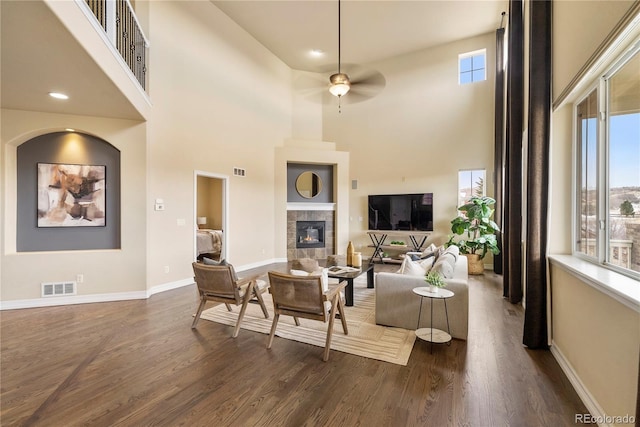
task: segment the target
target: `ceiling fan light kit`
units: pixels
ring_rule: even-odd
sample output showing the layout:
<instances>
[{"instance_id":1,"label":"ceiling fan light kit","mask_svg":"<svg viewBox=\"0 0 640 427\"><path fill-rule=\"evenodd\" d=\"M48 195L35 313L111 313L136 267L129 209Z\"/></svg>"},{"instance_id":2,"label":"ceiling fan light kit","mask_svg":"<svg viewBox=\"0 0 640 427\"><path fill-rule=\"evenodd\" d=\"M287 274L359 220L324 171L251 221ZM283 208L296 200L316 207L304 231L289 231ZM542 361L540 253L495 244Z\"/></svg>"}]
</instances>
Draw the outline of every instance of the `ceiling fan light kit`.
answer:
<instances>
[{"instance_id":1,"label":"ceiling fan light kit","mask_svg":"<svg viewBox=\"0 0 640 427\"><path fill-rule=\"evenodd\" d=\"M331 84L329 88L330 93L335 96L340 97L344 95L349 92L350 88L350 84L349 77L344 73L337 73L330 76L330 82Z\"/></svg>"}]
</instances>

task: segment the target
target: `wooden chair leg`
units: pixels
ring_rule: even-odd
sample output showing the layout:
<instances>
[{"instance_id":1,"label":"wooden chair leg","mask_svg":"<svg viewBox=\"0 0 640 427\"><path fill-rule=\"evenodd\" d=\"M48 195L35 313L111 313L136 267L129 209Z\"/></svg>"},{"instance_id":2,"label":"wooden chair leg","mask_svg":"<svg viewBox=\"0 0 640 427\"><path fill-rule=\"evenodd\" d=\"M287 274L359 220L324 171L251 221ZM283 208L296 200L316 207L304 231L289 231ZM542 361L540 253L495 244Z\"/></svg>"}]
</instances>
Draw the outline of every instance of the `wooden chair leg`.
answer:
<instances>
[{"instance_id":1,"label":"wooden chair leg","mask_svg":"<svg viewBox=\"0 0 640 427\"><path fill-rule=\"evenodd\" d=\"M236 323L232 337L235 338L238 336L239 331L242 320L247 308L249 301L252 297L253 287L251 283L244 296L243 301L239 315Z\"/></svg>"},{"instance_id":2,"label":"wooden chair leg","mask_svg":"<svg viewBox=\"0 0 640 427\"><path fill-rule=\"evenodd\" d=\"M206 299L202 298L198 308L191 326L192 329L195 329L200 318L200 316L204 308L206 303Z\"/></svg>"},{"instance_id":3,"label":"wooden chair leg","mask_svg":"<svg viewBox=\"0 0 640 427\"><path fill-rule=\"evenodd\" d=\"M343 302L341 298L339 298L338 301L338 310L343 328L344 334L348 336L348 331L346 319L344 311L344 307Z\"/></svg>"},{"instance_id":4,"label":"wooden chair leg","mask_svg":"<svg viewBox=\"0 0 640 427\"><path fill-rule=\"evenodd\" d=\"M338 301L339 295L337 295L333 298L327 333L325 348L323 357L323 361L328 361L331 341L335 316L336 306L338 306Z\"/></svg>"},{"instance_id":5,"label":"wooden chair leg","mask_svg":"<svg viewBox=\"0 0 640 427\"><path fill-rule=\"evenodd\" d=\"M272 345L273 340L277 325L279 318L279 313L275 312L274 317L267 345L267 349L270 349Z\"/></svg>"},{"instance_id":6,"label":"wooden chair leg","mask_svg":"<svg viewBox=\"0 0 640 427\"><path fill-rule=\"evenodd\" d=\"M269 314L266 307L264 300L261 293L257 288L257 285L254 291L255 295L262 310L264 315L267 319L269 318Z\"/></svg>"},{"instance_id":7,"label":"wooden chair leg","mask_svg":"<svg viewBox=\"0 0 640 427\"><path fill-rule=\"evenodd\" d=\"M225 305L228 311L232 311L232 308L230 304L226 303L225 304Z\"/></svg>"},{"instance_id":8,"label":"wooden chair leg","mask_svg":"<svg viewBox=\"0 0 640 427\"><path fill-rule=\"evenodd\" d=\"M293 319L294 317L294 321L296 326L300 326L299 318L294 316Z\"/></svg>"}]
</instances>

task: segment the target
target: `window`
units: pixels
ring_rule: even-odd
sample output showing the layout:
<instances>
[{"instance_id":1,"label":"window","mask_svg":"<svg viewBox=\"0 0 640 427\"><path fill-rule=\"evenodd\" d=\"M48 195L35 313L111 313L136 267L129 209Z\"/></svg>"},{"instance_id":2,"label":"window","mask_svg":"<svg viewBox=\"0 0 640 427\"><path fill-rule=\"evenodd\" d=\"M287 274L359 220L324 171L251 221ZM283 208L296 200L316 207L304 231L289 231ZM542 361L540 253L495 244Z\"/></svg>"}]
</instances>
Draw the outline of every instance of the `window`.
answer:
<instances>
[{"instance_id":1,"label":"window","mask_svg":"<svg viewBox=\"0 0 640 427\"><path fill-rule=\"evenodd\" d=\"M459 84L463 84L486 80L486 49L465 53L459 55Z\"/></svg>"},{"instance_id":2,"label":"window","mask_svg":"<svg viewBox=\"0 0 640 427\"><path fill-rule=\"evenodd\" d=\"M485 169L479 170L460 170L458 176L458 207L459 207L468 202L471 197L474 196L480 197L485 196Z\"/></svg>"},{"instance_id":3,"label":"window","mask_svg":"<svg viewBox=\"0 0 640 427\"><path fill-rule=\"evenodd\" d=\"M636 46L609 69L591 91L578 102L575 108L576 168L576 243L573 252L636 278L640 276L640 72L640 46Z\"/></svg>"}]
</instances>

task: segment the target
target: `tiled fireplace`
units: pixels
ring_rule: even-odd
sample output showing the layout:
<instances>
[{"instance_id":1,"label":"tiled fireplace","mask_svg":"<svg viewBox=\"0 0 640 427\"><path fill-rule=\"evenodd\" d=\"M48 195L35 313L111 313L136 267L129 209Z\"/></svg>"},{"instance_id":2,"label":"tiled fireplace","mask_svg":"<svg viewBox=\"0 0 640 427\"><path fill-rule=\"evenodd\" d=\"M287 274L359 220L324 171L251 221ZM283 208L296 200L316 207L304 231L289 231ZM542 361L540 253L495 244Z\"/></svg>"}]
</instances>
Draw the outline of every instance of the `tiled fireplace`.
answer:
<instances>
[{"instance_id":1,"label":"tiled fireplace","mask_svg":"<svg viewBox=\"0 0 640 427\"><path fill-rule=\"evenodd\" d=\"M335 240L334 232L335 226L335 215L334 211L328 210L289 210L287 213L287 256L288 260L303 258L326 259L328 255L334 254Z\"/></svg>"}]
</instances>

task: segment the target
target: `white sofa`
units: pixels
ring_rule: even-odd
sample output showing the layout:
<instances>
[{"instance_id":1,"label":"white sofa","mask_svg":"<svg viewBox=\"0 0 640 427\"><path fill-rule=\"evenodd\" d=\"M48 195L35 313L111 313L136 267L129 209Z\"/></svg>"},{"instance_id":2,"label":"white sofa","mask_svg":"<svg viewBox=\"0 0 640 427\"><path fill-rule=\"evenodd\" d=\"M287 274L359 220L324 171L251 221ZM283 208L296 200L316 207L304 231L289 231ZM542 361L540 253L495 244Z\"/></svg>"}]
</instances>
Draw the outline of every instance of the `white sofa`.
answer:
<instances>
[{"instance_id":1,"label":"white sofa","mask_svg":"<svg viewBox=\"0 0 640 427\"><path fill-rule=\"evenodd\" d=\"M424 281L424 277L385 272L376 273L375 283L376 301L375 315L377 324L381 325L398 327L413 330L417 328L421 297L412 292L412 288L428 286ZM445 278L446 288L456 294L447 300L447 305L450 329L452 337L466 340L468 333L468 271L467 260L465 256L459 255L456 260L451 278ZM435 328L447 331L447 327L444 304L442 300L433 300L433 322ZM420 324L420 328L430 327L430 299L425 297L421 299L423 304Z\"/></svg>"}]
</instances>

